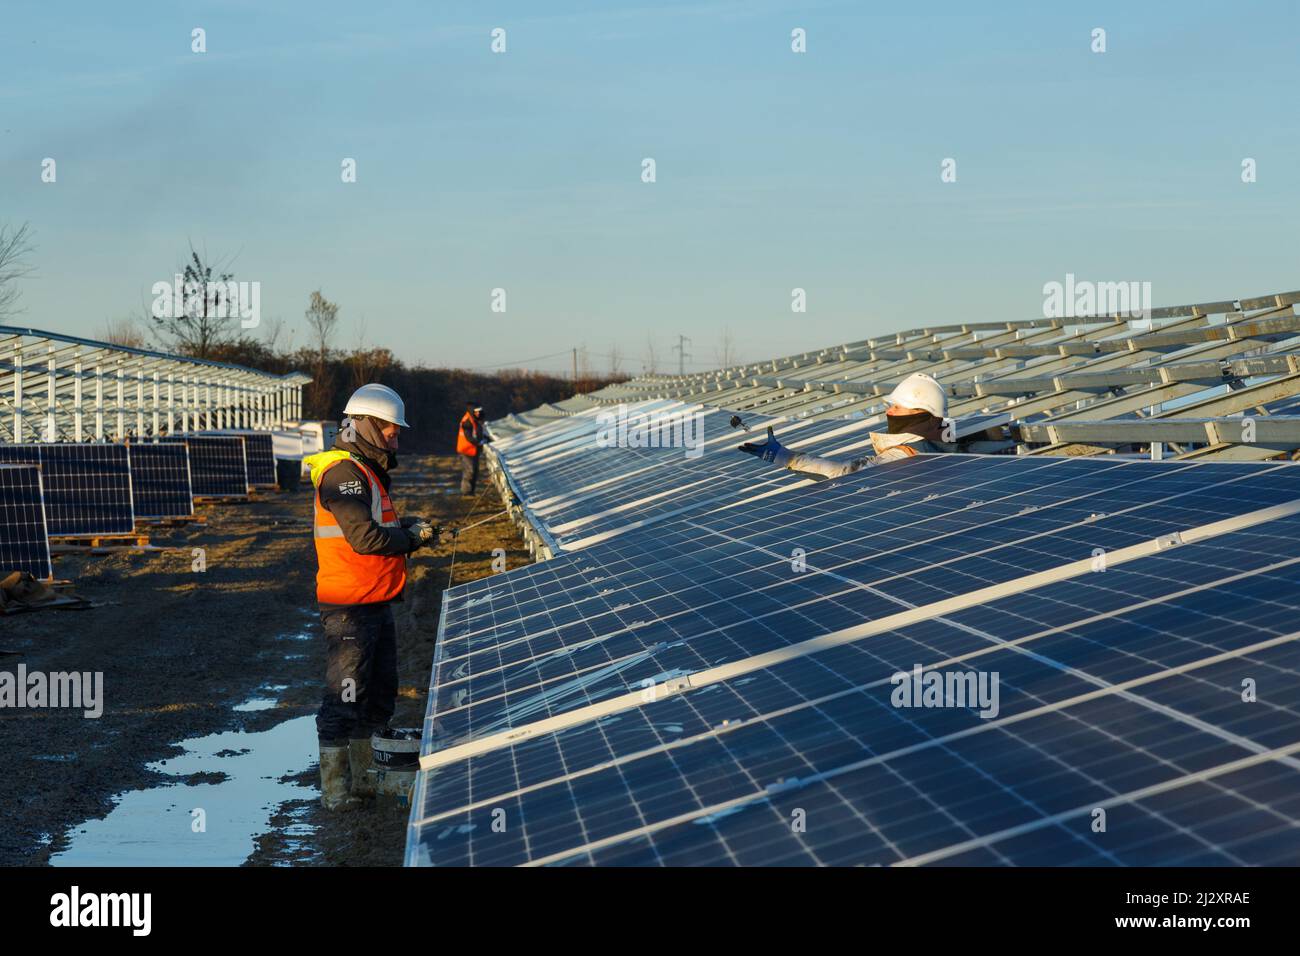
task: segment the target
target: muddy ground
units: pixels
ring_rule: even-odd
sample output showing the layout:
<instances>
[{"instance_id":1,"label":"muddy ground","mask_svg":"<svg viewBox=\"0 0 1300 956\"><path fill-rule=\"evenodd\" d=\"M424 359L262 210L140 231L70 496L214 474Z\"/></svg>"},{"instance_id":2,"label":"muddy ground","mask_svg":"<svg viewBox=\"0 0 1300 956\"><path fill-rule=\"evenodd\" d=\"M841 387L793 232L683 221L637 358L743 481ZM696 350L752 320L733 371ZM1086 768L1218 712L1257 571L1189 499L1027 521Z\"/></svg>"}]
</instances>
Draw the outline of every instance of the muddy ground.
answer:
<instances>
[{"instance_id":1,"label":"muddy ground","mask_svg":"<svg viewBox=\"0 0 1300 956\"><path fill-rule=\"evenodd\" d=\"M104 606L82 611L48 611L0 617L0 652L0 669L104 672L104 714L95 720L64 710L5 710L0 718L0 865L43 864L67 845L78 824L109 813L115 793L178 782L145 766L180 755L176 741L231 730L258 731L317 710L325 659L315 610L309 481L298 492L267 493L254 502L199 506L203 524L152 531L153 543L177 548L164 553L63 556L56 561L55 578L72 580L81 595ZM282 806L246 864L401 865L407 810L389 799L350 814L325 814L316 801L290 801ZM421 726L442 594L447 581L451 543L447 535L439 546L412 558L405 601L396 606L399 640L400 692L394 726ZM473 523L503 509L490 483L477 503L458 494L458 462L448 455L407 459L393 474L395 503L400 515L420 514L445 525ZM490 574L493 548L505 548L511 569L530 561L513 527L504 515L463 533L456 546L455 581L460 582ZM272 709L241 713L232 706L265 693L267 685L287 685ZM193 548L205 549L206 572L192 571ZM318 785L315 766L292 779L312 788ZM311 824L311 835L286 838L285 830Z\"/></svg>"}]
</instances>

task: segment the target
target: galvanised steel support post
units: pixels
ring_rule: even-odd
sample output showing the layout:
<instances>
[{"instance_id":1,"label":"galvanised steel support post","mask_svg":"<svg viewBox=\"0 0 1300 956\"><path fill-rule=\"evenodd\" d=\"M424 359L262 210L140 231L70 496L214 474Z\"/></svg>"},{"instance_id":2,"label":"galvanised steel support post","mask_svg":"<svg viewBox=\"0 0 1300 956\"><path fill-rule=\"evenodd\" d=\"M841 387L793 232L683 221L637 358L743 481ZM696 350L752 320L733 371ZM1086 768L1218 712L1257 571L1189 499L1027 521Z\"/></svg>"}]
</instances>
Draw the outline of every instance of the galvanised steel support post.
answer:
<instances>
[{"instance_id":1,"label":"galvanised steel support post","mask_svg":"<svg viewBox=\"0 0 1300 956\"><path fill-rule=\"evenodd\" d=\"M73 398L73 409L74 424L73 433L75 441L80 442L84 441L83 382L83 367L81 359L81 349L79 345L74 351L75 360L74 365Z\"/></svg>"},{"instance_id":2,"label":"galvanised steel support post","mask_svg":"<svg viewBox=\"0 0 1300 956\"><path fill-rule=\"evenodd\" d=\"M13 442L23 442L23 419L24 385L23 356L21 339L15 344L14 357L14 383L13 428Z\"/></svg>"},{"instance_id":3,"label":"galvanised steel support post","mask_svg":"<svg viewBox=\"0 0 1300 956\"><path fill-rule=\"evenodd\" d=\"M57 433L56 412L57 408L56 397L56 378L57 364L54 347L52 343L47 346L48 355L47 368L47 408L44 441L52 442L57 440Z\"/></svg>"}]
</instances>

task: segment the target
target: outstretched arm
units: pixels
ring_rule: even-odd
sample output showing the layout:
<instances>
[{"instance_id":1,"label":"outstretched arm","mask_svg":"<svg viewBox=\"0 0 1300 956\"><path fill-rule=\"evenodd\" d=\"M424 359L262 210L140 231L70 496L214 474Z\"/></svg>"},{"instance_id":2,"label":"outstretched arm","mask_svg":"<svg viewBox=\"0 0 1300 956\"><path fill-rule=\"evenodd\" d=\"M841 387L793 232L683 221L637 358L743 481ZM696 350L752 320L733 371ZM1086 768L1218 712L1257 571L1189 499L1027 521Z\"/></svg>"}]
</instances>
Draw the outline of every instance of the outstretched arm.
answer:
<instances>
[{"instance_id":1,"label":"outstretched arm","mask_svg":"<svg viewBox=\"0 0 1300 956\"><path fill-rule=\"evenodd\" d=\"M835 478L854 472L868 463L871 459L843 460L830 459L811 455L793 453L780 444L774 435L772 428L768 426L766 440L760 443L746 443L738 447L740 451L754 455L777 466L812 476L824 478Z\"/></svg>"},{"instance_id":2,"label":"outstretched arm","mask_svg":"<svg viewBox=\"0 0 1300 956\"><path fill-rule=\"evenodd\" d=\"M915 452L904 446L897 446L872 457L864 457L852 459L835 459L806 454L793 453L779 444L769 426L766 442L760 443L746 443L738 449L776 465L803 474L826 479L838 478L865 468L908 457Z\"/></svg>"},{"instance_id":3,"label":"outstretched arm","mask_svg":"<svg viewBox=\"0 0 1300 956\"><path fill-rule=\"evenodd\" d=\"M838 478L874 464L874 460L870 458L846 459L834 459L805 454L792 454L785 466L792 471L828 479Z\"/></svg>"}]
</instances>

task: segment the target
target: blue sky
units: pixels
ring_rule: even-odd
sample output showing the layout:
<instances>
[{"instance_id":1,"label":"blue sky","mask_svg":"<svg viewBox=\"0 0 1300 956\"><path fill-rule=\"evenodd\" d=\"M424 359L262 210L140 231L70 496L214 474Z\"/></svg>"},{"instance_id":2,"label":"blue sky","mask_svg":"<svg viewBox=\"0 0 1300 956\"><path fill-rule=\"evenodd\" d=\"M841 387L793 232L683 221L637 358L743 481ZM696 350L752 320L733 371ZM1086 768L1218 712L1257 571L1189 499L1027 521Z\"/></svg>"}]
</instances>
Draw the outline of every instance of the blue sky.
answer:
<instances>
[{"instance_id":1,"label":"blue sky","mask_svg":"<svg viewBox=\"0 0 1300 956\"><path fill-rule=\"evenodd\" d=\"M598 370L618 348L626 370L640 370L652 337L663 370L677 332L692 337L693 368L714 366L723 329L731 329L739 359L754 360L925 324L1039 316L1043 284L1072 274L1097 281L1150 280L1156 305L1300 289L1295 222L1300 206L1300 133L1294 42L1300 20L1297 3L769 3L486 3L8 2L0 42L0 222L31 222L38 246L19 324L93 337L108 319L139 312L153 282L169 279L190 240L262 288L263 321L278 316L303 340L302 312L314 288L341 304L340 345L353 345L364 318L366 339L415 362L480 368L586 345ZM57 159L58 183L40 182L42 158ZM340 182L342 158L357 159L358 183ZM790 312L792 288L807 289L808 313ZM208 53L190 53L192 28L206 29ZM790 52L792 28L806 29L808 53ZM506 29L507 53L490 52L492 28ZM656 159L657 183L640 181L642 158ZM1241 183L1244 157L1257 160L1258 182ZM507 313L489 310L495 287L507 289ZM957 182L940 182L940 162L957 160ZM1093 28L1106 29L1107 53L1090 51ZM567 370L567 354L526 364Z\"/></svg>"}]
</instances>

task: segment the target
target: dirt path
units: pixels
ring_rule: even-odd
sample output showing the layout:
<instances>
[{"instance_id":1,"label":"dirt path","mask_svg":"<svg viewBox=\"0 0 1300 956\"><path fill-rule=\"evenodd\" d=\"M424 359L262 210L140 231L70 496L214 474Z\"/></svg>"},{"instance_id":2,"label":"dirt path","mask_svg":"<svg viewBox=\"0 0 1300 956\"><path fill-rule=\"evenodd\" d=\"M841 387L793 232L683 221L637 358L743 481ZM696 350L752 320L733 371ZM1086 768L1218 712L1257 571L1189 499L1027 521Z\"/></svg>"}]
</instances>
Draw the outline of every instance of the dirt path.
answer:
<instances>
[{"instance_id":1,"label":"dirt path","mask_svg":"<svg viewBox=\"0 0 1300 956\"><path fill-rule=\"evenodd\" d=\"M201 507L207 524L155 532L154 543L180 548L163 554L64 557L56 565L56 577L72 579L83 596L108 605L86 611L50 611L0 618L0 648L20 655L0 658L3 670L103 672L104 716L93 720L63 709L0 711L0 809L0 865L41 864L67 846L67 829L110 811L114 794L178 781L144 766L179 755L176 741L228 730L262 731L287 719L315 713L324 661L313 597L315 563L310 538L310 495L306 487L249 503ZM273 831L262 838L249 863L400 864L407 813L389 800L356 814L326 815L310 800L282 806ZM395 726L420 726L450 548L446 543L412 560L406 603L398 605L400 690ZM461 518L472 502L458 496L456 460L444 456L413 459L393 473L398 513L424 515L447 525ZM464 534L457 547L456 581L491 574L492 548L506 548L509 568L529 561L504 515ZM243 713L231 709L271 685L285 685L274 708ZM473 512L470 523L502 509L490 487ZM192 572L192 548L204 548L206 572ZM316 825L311 836L285 840L285 829ZM306 786L316 787L315 767L296 778Z\"/></svg>"}]
</instances>

